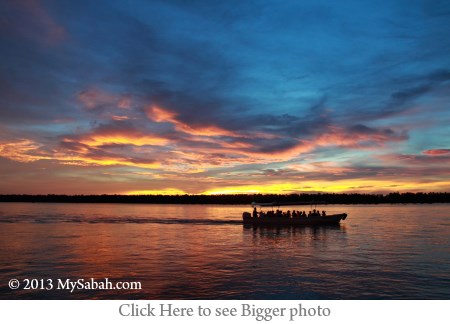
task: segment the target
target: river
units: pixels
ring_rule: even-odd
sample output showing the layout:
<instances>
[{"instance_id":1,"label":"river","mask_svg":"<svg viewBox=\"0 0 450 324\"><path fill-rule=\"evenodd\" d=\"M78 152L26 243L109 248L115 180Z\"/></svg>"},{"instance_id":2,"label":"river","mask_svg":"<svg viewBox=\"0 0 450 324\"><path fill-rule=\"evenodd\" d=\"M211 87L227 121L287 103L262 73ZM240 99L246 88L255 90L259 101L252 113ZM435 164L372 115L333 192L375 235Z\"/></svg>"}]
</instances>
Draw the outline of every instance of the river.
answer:
<instances>
[{"instance_id":1,"label":"river","mask_svg":"<svg viewBox=\"0 0 450 324\"><path fill-rule=\"evenodd\" d=\"M340 205L318 206L329 214L345 212L350 216L339 226L330 227L278 228L246 228L240 223L242 211L251 211L250 206L201 205L81 204L51 203L0 203L0 299L450 299L450 204L410 205ZM33 289L23 289L26 280L48 280L55 284L60 280L90 279L120 282L140 282L140 290L103 290ZM8 281L16 278L22 286L15 290L8 288Z\"/></svg>"}]
</instances>

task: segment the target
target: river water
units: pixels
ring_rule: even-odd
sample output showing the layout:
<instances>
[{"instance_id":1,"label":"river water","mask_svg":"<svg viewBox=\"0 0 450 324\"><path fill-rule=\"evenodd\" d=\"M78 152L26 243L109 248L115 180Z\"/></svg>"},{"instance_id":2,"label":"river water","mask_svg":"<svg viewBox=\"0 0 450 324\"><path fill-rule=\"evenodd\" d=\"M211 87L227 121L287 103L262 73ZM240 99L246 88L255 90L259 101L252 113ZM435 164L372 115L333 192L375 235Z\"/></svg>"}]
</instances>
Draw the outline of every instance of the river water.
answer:
<instances>
[{"instance_id":1,"label":"river water","mask_svg":"<svg viewBox=\"0 0 450 324\"><path fill-rule=\"evenodd\" d=\"M331 227L279 228L246 228L240 223L242 212L252 210L247 206L203 205L79 204L13 203L0 203L0 299L450 299L450 204L416 205L325 205L328 214L346 212L350 216L338 226ZM60 280L90 279L120 282L141 282L141 290L103 290L23 289L26 279L50 280L55 284ZM14 278L19 280L21 287L16 290L9 289L8 282Z\"/></svg>"}]
</instances>

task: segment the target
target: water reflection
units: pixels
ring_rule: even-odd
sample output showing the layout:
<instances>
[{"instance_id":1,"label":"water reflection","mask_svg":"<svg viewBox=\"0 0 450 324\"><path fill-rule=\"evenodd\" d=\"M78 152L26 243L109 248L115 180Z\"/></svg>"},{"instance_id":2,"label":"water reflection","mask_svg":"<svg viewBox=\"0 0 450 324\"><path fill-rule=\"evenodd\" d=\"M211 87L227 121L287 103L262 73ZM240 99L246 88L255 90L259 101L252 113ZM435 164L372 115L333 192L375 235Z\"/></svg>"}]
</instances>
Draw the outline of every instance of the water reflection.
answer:
<instances>
[{"instance_id":1,"label":"water reflection","mask_svg":"<svg viewBox=\"0 0 450 324\"><path fill-rule=\"evenodd\" d=\"M266 226L244 225L244 234L247 232L252 234L252 238L253 242L259 242L262 240L269 241L275 239L282 239L293 244L295 244L304 241L312 240L325 242L332 239L335 242L341 242L346 239L345 235L346 233L346 229L344 225L313 226L306 226L300 227L286 226L282 227L278 226Z\"/></svg>"},{"instance_id":2,"label":"water reflection","mask_svg":"<svg viewBox=\"0 0 450 324\"><path fill-rule=\"evenodd\" d=\"M229 299L309 299L414 298L418 299L450 298L449 278L450 268L450 225L448 205L418 206L345 206L350 217L339 226L301 227L245 227L235 222L241 218L242 206L142 206L80 205L0 204L0 215L9 221L0 224L0 282L6 282L11 278L109 278L113 280L140 280L144 289L138 292L122 291L87 291L74 294L62 291L12 291L4 286L0 288L0 298L34 298L39 299L62 298L99 298L118 299L135 298L158 299ZM430 211L426 227L422 227L424 211ZM175 219L169 223L158 222L165 217ZM202 221L186 222L191 217ZM329 209L343 210L340 205Z\"/></svg>"},{"instance_id":3,"label":"water reflection","mask_svg":"<svg viewBox=\"0 0 450 324\"><path fill-rule=\"evenodd\" d=\"M243 227L246 230L252 230L254 234L265 235L298 235L312 234L314 236L319 235L328 231L341 231L345 232L345 225L339 225L313 226L275 226L244 224Z\"/></svg>"}]
</instances>

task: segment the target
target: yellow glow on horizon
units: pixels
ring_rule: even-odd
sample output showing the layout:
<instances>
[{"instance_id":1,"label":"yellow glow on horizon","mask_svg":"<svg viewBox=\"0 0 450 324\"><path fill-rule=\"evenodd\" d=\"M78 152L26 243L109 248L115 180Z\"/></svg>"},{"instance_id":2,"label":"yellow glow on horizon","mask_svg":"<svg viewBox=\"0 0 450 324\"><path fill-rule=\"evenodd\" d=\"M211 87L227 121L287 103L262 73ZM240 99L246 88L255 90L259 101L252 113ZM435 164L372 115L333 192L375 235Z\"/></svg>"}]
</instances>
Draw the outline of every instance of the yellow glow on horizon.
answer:
<instances>
[{"instance_id":1,"label":"yellow glow on horizon","mask_svg":"<svg viewBox=\"0 0 450 324\"><path fill-rule=\"evenodd\" d=\"M129 191L122 194L129 195L184 195L187 193L179 189L173 188L164 188L166 189L156 190L143 190Z\"/></svg>"},{"instance_id":2,"label":"yellow glow on horizon","mask_svg":"<svg viewBox=\"0 0 450 324\"><path fill-rule=\"evenodd\" d=\"M218 195L237 194L253 194L262 193L256 189L249 189L241 188L243 189L229 188L227 189L219 189L207 191L202 193L202 194L207 195Z\"/></svg>"},{"instance_id":3,"label":"yellow glow on horizon","mask_svg":"<svg viewBox=\"0 0 450 324\"><path fill-rule=\"evenodd\" d=\"M384 180L373 180L362 179L358 180L321 181L307 181L296 183L292 183L253 185L247 185L216 188L210 189L202 193L206 195L235 194L284 194L304 192L328 192L332 193L359 192L402 191L418 191L418 187L422 191L446 190L450 185L450 181L439 181L424 183L400 181L395 182Z\"/></svg>"}]
</instances>

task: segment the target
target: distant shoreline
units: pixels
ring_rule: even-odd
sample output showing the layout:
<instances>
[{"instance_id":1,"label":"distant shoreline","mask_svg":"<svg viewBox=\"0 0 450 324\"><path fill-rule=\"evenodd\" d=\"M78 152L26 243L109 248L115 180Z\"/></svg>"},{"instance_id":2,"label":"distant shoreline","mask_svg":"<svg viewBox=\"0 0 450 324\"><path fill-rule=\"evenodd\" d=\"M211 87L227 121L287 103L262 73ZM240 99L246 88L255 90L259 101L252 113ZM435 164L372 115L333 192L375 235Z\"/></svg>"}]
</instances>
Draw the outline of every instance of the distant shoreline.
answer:
<instances>
[{"instance_id":1,"label":"distant shoreline","mask_svg":"<svg viewBox=\"0 0 450 324\"><path fill-rule=\"evenodd\" d=\"M358 194L332 193L304 194L242 194L210 195L55 195L51 194L47 195L20 195L16 194L6 195L0 195L0 202L19 202L42 203L109 203L152 204L202 204L249 205L253 202L279 202L283 203L290 202L317 202L321 204L419 204L442 203L450 203L450 193L442 192L432 192L430 193L400 193L378 194Z\"/></svg>"}]
</instances>

